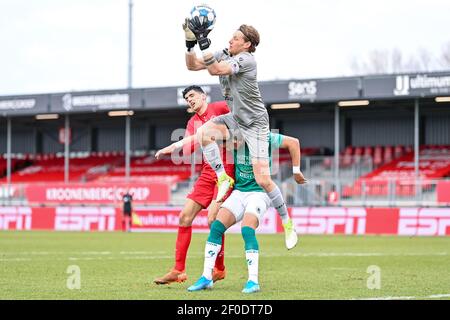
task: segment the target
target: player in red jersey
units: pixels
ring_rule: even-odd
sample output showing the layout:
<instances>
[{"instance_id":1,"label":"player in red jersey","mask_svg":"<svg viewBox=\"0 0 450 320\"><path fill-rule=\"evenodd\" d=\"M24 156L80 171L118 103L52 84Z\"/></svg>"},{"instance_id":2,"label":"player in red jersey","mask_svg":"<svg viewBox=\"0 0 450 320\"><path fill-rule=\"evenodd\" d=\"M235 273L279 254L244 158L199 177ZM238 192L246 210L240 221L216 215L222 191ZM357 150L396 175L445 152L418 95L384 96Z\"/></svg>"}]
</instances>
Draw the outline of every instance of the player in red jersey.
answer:
<instances>
[{"instance_id":1,"label":"player in red jersey","mask_svg":"<svg viewBox=\"0 0 450 320\"><path fill-rule=\"evenodd\" d=\"M203 209L209 207L208 220L210 225L215 219L218 205L215 200L217 193L217 176L214 171L206 161L203 161L201 172L192 190L188 195L184 206L179 216L179 224L176 243L175 260L175 265L168 273L161 277L154 280L155 284L169 284L173 282L184 282L187 278L185 269L187 252L190 244L192 233L192 223L197 214ZM161 155L170 154L178 148L183 148L183 156L191 154L198 146L196 139L196 132L199 127L209 120L217 116L230 112L225 101L207 104L206 95L202 88L198 86L190 86L183 90L183 96L188 104L188 111L195 113L188 122L184 139L158 151L155 155L158 159ZM223 247L217 258L213 273L213 281L222 280L225 276ZM232 161L224 165L228 175L234 177L234 165ZM224 145L221 152L224 158L232 155L228 154Z\"/></svg>"}]
</instances>

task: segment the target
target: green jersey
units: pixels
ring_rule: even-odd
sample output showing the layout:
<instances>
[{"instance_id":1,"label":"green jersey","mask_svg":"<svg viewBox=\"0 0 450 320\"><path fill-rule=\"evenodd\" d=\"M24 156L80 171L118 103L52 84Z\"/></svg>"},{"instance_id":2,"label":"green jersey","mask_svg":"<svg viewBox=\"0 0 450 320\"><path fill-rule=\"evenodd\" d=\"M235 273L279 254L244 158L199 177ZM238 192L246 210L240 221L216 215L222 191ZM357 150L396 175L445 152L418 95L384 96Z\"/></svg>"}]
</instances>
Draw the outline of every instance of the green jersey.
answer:
<instances>
[{"instance_id":1,"label":"green jersey","mask_svg":"<svg viewBox=\"0 0 450 320\"><path fill-rule=\"evenodd\" d=\"M253 168L249 154L249 149L245 143L239 149L234 151L235 175L235 189L244 192L265 192L257 183L254 176ZM283 140L283 135L271 132L269 136L269 158L270 166L271 168L272 156L272 152L280 148Z\"/></svg>"}]
</instances>

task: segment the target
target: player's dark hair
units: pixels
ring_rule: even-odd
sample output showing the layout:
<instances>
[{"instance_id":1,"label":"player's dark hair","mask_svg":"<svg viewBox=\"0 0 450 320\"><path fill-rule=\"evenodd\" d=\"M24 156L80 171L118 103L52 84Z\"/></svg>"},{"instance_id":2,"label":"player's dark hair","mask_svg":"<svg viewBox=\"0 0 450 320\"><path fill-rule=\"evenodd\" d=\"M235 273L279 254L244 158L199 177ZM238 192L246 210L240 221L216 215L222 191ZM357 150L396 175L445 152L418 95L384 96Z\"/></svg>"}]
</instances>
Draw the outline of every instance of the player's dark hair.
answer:
<instances>
[{"instance_id":1,"label":"player's dark hair","mask_svg":"<svg viewBox=\"0 0 450 320\"><path fill-rule=\"evenodd\" d=\"M203 89L199 86L195 85L192 85L187 87L183 90L182 94L184 99L185 97L185 96L189 91L193 90L200 93L204 94L205 93Z\"/></svg>"},{"instance_id":2,"label":"player's dark hair","mask_svg":"<svg viewBox=\"0 0 450 320\"><path fill-rule=\"evenodd\" d=\"M251 53L255 52L256 48L258 45L260 41L260 36L258 32L254 27L249 25L244 24L240 26L238 30L242 32L244 36L244 40L246 41L250 41L251 45L249 49L250 54Z\"/></svg>"}]
</instances>

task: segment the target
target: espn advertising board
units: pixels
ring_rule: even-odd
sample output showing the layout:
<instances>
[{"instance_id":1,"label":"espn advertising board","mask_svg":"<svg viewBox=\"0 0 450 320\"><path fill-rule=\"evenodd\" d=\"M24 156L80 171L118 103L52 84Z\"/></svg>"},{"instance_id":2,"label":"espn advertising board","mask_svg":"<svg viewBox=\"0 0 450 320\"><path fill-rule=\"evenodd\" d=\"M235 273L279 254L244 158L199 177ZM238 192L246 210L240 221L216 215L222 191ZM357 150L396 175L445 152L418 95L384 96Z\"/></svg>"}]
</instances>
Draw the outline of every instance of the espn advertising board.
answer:
<instances>
[{"instance_id":1,"label":"espn advertising board","mask_svg":"<svg viewBox=\"0 0 450 320\"><path fill-rule=\"evenodd\" d=\"M450 208L373 208L351 207L295 207L289 209L290 213L298 234L325 235L382 235L405 236L450 236ZM62 231L122 231L122 209L118 207L98 206L33 207L23 206L12 206L8 207L0 207L0 230L39 230ZM132 226L132 232L176 232L178 228L178 216L181 208L175 207L153 207L139 206L134 208L134 213L141 224ZM281 221L275 210L271 208L265 215L257 232L269 234L284 232ZM194 220L192 227L194 232L209 232L207 216L207 210L202 210ZM240 233L240 225L236 224L226 232Z\"/></svg>"}]
</instances>

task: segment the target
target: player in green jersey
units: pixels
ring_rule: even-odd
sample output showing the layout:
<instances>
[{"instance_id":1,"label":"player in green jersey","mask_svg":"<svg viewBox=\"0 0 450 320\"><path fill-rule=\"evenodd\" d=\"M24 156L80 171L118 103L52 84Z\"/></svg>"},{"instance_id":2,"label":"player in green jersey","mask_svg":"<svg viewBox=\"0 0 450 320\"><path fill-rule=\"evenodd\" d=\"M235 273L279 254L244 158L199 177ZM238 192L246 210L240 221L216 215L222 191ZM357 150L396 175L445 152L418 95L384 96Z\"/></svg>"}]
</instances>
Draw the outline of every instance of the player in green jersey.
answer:
<instances>
[{"instance_id":1,"label":"player in green jersey","mask_svg":"<svg viewBox=\"0 0 450 320\"><path fill-rule=\"evenodd\" d=\"M248 280L242 292L245 293L252 293L260 290L258 278L259 246L255 235L255 231L267 210L271 205L270 199L265 191L257 183L254 175L249 150L246 144L242 143L240 147L234 152L235 168L235 176L236 180L235 187L228 199L221 205L215 221L211 225L210 233L205 246L205 257L203 274L197 282L188 288L188 291L195 291L212 288L213 284L212 277L212 272L217 255L220 250L222 243L222 236L227 229L238 222L241 222L241 231L245 245L245 252L248 269ZM273 151L279 148L284 148L288 149L292 159L293 165L300 165L300 145L298 139L291 137L278 134L270 133L269 143L269 149L270 161L272 158ZM294 174L295 181L300 184L306 183L306 180L301 172Z\"/></svg>"}]
</instances>

